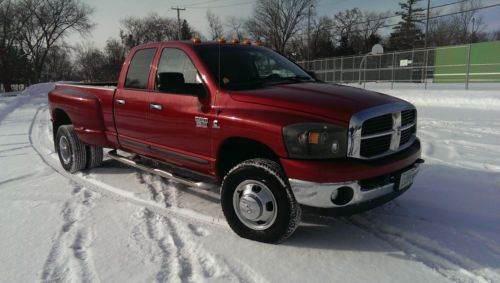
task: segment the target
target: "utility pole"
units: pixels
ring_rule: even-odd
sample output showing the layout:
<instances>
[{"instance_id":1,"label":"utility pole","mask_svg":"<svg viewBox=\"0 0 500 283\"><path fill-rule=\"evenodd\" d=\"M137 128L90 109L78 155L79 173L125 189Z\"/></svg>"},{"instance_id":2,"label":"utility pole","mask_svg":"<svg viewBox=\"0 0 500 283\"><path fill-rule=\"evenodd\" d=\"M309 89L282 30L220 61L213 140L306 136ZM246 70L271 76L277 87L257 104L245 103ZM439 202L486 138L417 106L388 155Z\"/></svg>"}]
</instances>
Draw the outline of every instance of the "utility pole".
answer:
<instances>
[{"instance_id":1,"label":"utility pole","mask_svg":"<svg viewBox=\"0 0 500 283\"><path fill-rule=\"evenodd\" d=\"M425 56L424 60L424 67L422 75L422 81L424 81L425 85L425 89L427 89L427 76L428 54L427 50L428 44L429 21L430 13L430 6L431 0L428 0L427 6L426 21L426 29L425 33L424 50L426 58Z\"/></svg>"},{"instance_id":2,"label":"utility pole","mask_svg":"<svg viewBox=\"0 0 500 283\"><path fill-rule=\"evenodd\" d=\"M307 69L309 69L310 59L310 30L311 14L311 10L314 6L312 3L309 7L308 12L308 17L307 34L307 57L308 65Z\"/></svg>"},{"instance_id":3,"label":"utility pole","mask_svg":"<svg viewBox=\"0 0 500 283\"><path fill-rule=\"evenodd\" d=\"M428 36L429 26L430 8L430 0L428 0L427 6L426 21L426 26L425 37L424 48L426 49L428 45Z\"/></svg>"},{"instance_id":4,"label":"utility pole","mask_svg":"<svg viewBox=\"0 0 500 283\"><path fill-rule=\"evenodd\" d=\"M178 6L176 7L171 7L172 10L176 10L177 11L178 27L178 40L181 40L181 26L180 15L180 11L184 11L186 10L185 8L181 8Z\"/></svg>"}]
</instances>

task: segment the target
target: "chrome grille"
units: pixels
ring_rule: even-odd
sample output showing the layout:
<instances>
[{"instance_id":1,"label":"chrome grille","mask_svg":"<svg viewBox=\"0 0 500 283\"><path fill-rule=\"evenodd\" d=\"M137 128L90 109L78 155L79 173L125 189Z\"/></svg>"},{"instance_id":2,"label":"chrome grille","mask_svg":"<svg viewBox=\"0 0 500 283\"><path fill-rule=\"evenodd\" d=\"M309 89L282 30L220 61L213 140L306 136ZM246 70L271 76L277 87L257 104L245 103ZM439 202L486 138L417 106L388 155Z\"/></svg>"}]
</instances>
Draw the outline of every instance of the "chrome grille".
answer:
<instances>
[{"instance_id":1,"label":"chrome grille","mask_svg":"<svg viewBox=\"0 0 500 283\"><path fill-rule=\"evenodd\" d=\"M373 159L394 153L404 149L411 145L416 138L416 111L412 105L404 102L397 102L399 103L388 104L364 110L354 115L351 119L349 128L348 151L348 157L364 159Z\"/></svg>"},{"instance_id":2,"label":"chrome grille","mask_svg":"<svg viewBox=\"0 0 500 283\"><path fill-rule=\"evenodd\" d=\"M405 110L401 112L402 122L402 126L405 126L411 124L415 122L416 115L416 111L415 109L411 109L409 110Z\"/></svg>"},{"instance_id":3,"label":"chrome grille","mask_svg":"<svg viewBox=\"0 0 500 283\"><path fill-rule=\"evenodd\" d=\"M386 136L382 136L369 139L365 139L361 141L361 147L360 152L361 156L368 157L370 157L378 155L383 153L389 150L390 149L391 137L390 135L384 135Z\"/></svg>"},{"instance_id":4,"label":"chrome grille","mask_svg":"<svg viewBox=\"0 0 500 283\"><path fill-rule=\"evenodd\" d=\"M362 130L362 134L363 136L377 133L387 131L392 129L393 120L392 119L392 114L388 114L373 118L372 118L363 122Z\"/></svg>"}]
</instances>

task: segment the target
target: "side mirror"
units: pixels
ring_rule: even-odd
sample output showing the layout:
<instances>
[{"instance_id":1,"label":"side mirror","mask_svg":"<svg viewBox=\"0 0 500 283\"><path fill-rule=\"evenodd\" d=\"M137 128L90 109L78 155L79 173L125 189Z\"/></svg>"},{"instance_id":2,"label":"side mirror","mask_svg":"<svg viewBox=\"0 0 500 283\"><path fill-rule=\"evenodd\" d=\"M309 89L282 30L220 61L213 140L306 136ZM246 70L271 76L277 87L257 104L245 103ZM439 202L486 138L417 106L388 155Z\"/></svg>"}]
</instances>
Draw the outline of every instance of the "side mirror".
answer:
<instances>
[{"instance_id":1,"label":"side mirror","mask_svg":"<svg viewBox=\"0 0 500 283\"><path fill-rule=\"evenodd\" d=\"M159 91L163 92L179 94L184 94L197 96L199 99L203 99L207 96L207 92L204 85L201 83L185 83L184 76L182 73L172 72L163 72L158 74L157 83L157 87Z\"/></svg>"}]
</instances>

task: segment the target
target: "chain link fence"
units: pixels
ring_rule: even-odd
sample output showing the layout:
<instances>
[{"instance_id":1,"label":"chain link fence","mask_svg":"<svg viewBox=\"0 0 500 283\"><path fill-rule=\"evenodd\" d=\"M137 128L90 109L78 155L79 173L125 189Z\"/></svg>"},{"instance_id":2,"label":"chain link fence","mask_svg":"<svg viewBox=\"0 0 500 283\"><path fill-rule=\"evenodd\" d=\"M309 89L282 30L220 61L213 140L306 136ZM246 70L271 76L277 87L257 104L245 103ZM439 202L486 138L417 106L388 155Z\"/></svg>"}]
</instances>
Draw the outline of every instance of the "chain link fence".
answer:
<instances>
[{"instance_id":1,"label":"chain link fence","mask_svg":"<svg viewBox=\"0 0 500 283\"><path fill-rule=\"evenodd\" d=\"M350 56L330 58L298 62L302 67L315 72L318 78L324 81L334 83L356 83L363 84L367 82L381 82L390 83L392 88L396 83L417 83L426 88L430 84L462 83L467 90L470 83L500 83L500 41L464 45L393 52L378 55Z\"/></svg>"}]
</instances>

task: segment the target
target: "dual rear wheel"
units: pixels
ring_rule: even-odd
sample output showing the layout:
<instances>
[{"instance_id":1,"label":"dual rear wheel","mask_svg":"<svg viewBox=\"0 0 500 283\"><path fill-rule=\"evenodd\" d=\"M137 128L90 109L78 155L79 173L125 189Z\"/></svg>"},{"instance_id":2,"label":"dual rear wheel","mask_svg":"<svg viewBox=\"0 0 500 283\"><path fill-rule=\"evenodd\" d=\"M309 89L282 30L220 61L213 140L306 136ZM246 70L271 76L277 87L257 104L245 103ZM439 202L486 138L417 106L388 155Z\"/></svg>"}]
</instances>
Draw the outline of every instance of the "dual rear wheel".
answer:
<instances>
[{"instance_id":1,"label":"dual rear wheel","mask_svg":"<svg viewBox=\"0 0 500 283\"><path fill-rule=\"evenodd\" d=\"M103 148L96 146L83 144L76 134L72 125L64 125L59 127L56 134L55 147L59 157L61 164L66 171L73 173L86 169L90 169L101 166L103 161Z\"/></svg>"}]
</instances>

